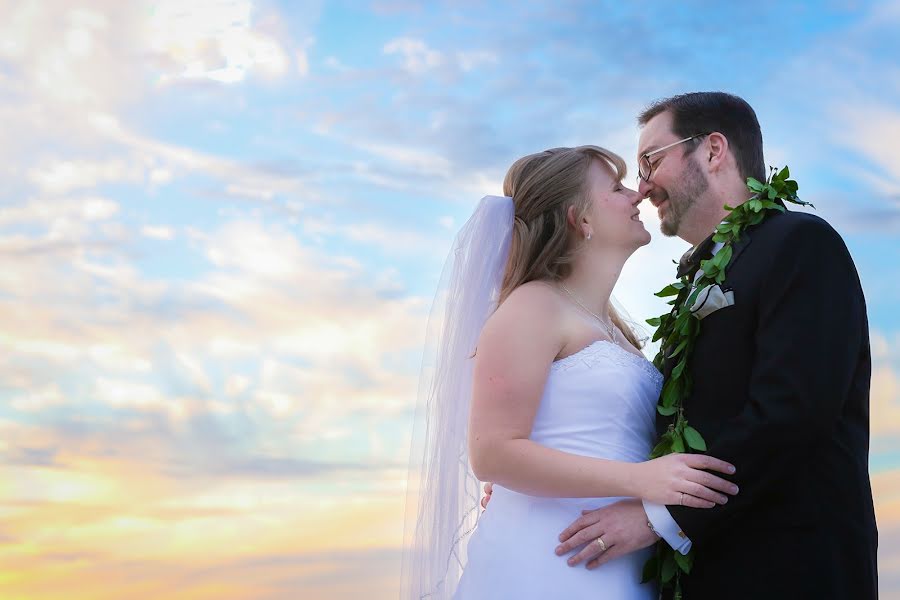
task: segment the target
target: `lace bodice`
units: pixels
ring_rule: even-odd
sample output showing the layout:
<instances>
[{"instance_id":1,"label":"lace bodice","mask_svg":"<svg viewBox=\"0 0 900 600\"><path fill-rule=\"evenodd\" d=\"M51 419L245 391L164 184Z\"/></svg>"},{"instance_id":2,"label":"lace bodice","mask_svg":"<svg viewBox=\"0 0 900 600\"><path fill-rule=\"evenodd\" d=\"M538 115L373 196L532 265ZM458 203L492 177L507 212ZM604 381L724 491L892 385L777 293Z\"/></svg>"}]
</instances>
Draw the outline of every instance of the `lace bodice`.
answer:
<instances>
[{"instance_id":1,"label":"lace bodice","mask_svg":"<svg viewBox=\"0 0 900 600\"><path fill-rule=\"evenodd\" d=\"M579 351L573 354L556 361L551 366L551 372L563 372L581 366L591 367L601 362L609 361L621 367L637 366L661 386L663 377L651 362L644 358L622 348L606 340L597 340Z\"/></svg>"}]
</instances>

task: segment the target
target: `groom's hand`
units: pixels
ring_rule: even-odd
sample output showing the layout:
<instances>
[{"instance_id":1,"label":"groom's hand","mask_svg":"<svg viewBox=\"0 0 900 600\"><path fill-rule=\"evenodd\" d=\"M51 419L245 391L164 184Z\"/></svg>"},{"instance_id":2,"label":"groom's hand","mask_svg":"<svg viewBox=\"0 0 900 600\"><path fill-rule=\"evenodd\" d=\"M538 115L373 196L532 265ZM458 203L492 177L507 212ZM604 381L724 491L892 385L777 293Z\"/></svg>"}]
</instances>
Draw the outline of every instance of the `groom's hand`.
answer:
<instances>
[{"instance_id":1,"label":"groom's hand","mask_svg":"<svg viewBox=\"0 0 900 600\"><path fill-rule=\"evenodd\" d=\"M587 545L574 556L568 559L569 566L575 566L587 560L586 568L593 569L610 560L649 546L659 539L648 526L647 516L639 499L630 499L617 502L607 507L590 511L583 511L582 515L560 534L559 539L561 543L556 549L556 554L561 556L581 546ZM602 538L603 546L597 542L598 538Z\"/></svg>"}]
</instances>

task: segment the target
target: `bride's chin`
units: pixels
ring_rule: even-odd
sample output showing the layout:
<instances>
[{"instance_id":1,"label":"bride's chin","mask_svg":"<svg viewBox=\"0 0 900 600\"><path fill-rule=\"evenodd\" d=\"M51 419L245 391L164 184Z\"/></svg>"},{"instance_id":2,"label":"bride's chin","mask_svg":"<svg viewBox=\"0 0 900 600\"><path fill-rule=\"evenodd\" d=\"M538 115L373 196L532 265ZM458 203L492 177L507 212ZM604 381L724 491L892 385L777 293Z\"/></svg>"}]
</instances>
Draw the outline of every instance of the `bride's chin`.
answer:
<instances>
[{"instance_id":1,"label":"bride's chin","mask_svg":"<svg viewBox=\"0 0 900 600\"><path fill-rule=\"evenodd\" d=\"M632 254L642 247L647 246L651 241L649 232L646 236L639 239L636 238L631 240L631 242L628 246L628 250L630 254Z\"/></svg>"},{"instance_id":2,"label":"bride's chin","mask_svg":"<svg viewBox=\"0 0 900 600\"><path fill-rule=\"evenodd\" d=\"M644 228L642 234L636 236L635 240L636 246L641 247L647 245L651 242L652 237L650 233Z\"/></svg>"}]
</instances>

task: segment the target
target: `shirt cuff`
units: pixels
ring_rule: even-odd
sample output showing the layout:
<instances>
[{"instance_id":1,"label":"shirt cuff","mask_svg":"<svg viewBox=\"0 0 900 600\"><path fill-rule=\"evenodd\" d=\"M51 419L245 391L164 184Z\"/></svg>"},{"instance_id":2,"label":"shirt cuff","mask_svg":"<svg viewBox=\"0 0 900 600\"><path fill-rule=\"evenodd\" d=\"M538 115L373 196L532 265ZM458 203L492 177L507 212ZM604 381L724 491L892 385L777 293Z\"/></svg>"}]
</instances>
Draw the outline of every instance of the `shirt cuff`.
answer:
<instances>
[{"instance_id":1,"label":"shirt cuff","mask_svg":"<svg viewBox=\"0 0 900 600\"><path fill-rule=\"evenodd\" d=\"M687 555L692 547L692 542L681 529L669 512L665 505L656 504L643 500L642 503L649 522L657 533L663 539L675 550L679 552L683 555Z\"/></svg>"}]
</instances>

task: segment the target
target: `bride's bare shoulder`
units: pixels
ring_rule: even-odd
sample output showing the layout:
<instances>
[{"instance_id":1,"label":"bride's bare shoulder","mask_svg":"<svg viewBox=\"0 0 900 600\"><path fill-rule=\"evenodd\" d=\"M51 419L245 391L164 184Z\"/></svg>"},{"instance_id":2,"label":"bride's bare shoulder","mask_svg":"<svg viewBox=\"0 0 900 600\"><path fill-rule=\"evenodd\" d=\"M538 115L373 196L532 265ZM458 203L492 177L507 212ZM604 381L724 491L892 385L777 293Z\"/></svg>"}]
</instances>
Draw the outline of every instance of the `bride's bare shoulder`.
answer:
<instances>
[{"instance_id":1,"label":"bride's bare shoulder","mask_svg":"<svg viewBox=\"0 0 900 600\"><path fill-rule=\"evenodd\" d=\"M519 286L511 292L507 298L503 301L489 320L495 321L516 323L520 325L531 322L540 327L558 327L562 312L563 303L559 291L551 284L541 281L532 281Z\"/></svg>"},{"instance_id":2,"label":"bride's bare shoulder","mask_svg":"<svg viewBox=\"0 0 900 600\"><path fill-rule=\"evenodd\" d=\"M513 290L488 319L481 333L478 346L482 357L499 356L515 357L524 364L530 364L529 359L550 363L564 344L563 329L563 311L559 292L548 284L536 280L522 285Z\"/></svg>"}]
</instances>

